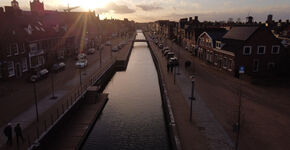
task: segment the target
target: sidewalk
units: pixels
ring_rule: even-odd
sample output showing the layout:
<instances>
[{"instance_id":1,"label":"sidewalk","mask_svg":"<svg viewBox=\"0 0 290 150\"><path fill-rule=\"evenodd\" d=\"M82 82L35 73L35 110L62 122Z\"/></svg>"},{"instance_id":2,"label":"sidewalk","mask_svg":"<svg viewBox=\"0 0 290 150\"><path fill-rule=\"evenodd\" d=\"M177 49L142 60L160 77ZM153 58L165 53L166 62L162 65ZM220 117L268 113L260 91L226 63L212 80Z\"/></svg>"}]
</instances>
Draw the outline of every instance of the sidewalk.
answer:
<instances>
[{"instance_id":1,"label":"sidewalk","mask_svg":"<svg viewBox=\"0 0 290 150\"><path fill-rule=\"evenodd\" d=\"M74 101L76 97L82 93L82 92L91 81L90 80L94 78L95 80L103 72L114 63L115 59L120 56L127 54L128 49L130 45L130 38L127 44L120 50L116 53L113 53L112 59L108 57L102 60L102 64L101 68L98 60L92 63L89 62L88 66L82 73L83 90L79 89L80 83L79 76L76 76L72 79L67 82L59 83L63 84L62 88L55 88L55 94L57 97L57 99L50 99L51 95L50 93L45 97L38 100L39 121L38 125L39 135L43 132L45 132L48 127L67 109ZM23 135L26 140L21 145L20 149L25 149L36 139L37 135L37 125L36 120L35 105L33 105L21 114L20 114L10 121L13 125L12 126L14 127L16 123L20 123L23 130ZM5 141L6 143L6 138L1 131L0 138L0 149L17 149L15 136L13 139L14 145L11 147L6 146ZM6 125L5 125L0 128L2 132ZM106 50L111 50L109 48Z\"/></svg>"},{"instance_id":2,"label":"sidewalk","mask_svg":"<svg viewBox=\"0 0 290 150\"><path fill-rule=\"evenodd\" d=\"M188 98L191 96L191 80L189 77L190 73L184 70L184 68L180 67L179 71L180 75L176 75L176 83L174 86L173 80L173 73L167 73L166 68L167 63L166 58L162 56L161 52L156 45L151 42L152 47L154 52L158 59L163 71L163 75L165 79L167 90L169 94L169 97L172 102L173 112L174 110L174 116L177 120L177 124L183 149L200 149L200 147L197 148L196 145L192 145L197 137L203 139L204 141L196 143L196 144L203 145L202 149L205 149L204 145L206 144L208 149L218 150L222 149L225 150L229 149L233 149L233 143L222 127L222 125L216 120L214 116L205 103L195 91L195 96L197 99L193 104L193 124L190 123L189 118L190 106L190 102ZM181 107L181 98L177 104L175 96L173 96L178 94L182 95L182 100L183 104ZM178 113L177 111L184 111L182 120L178 118L182 118L178 115L182 112ZM195 134L195 137L188 139L189 134ZM177 87L180 90L175 91L171 88L173 86ZM200 134L196 133L185 132L190 130L194 130ZM180 66L182 66L183 63L180 63ZM192 126L188 126L189 123ZM191 128L187 130L186 128ZM185 130L187 131L181 131Z\"/></svg>"}]
</instances>

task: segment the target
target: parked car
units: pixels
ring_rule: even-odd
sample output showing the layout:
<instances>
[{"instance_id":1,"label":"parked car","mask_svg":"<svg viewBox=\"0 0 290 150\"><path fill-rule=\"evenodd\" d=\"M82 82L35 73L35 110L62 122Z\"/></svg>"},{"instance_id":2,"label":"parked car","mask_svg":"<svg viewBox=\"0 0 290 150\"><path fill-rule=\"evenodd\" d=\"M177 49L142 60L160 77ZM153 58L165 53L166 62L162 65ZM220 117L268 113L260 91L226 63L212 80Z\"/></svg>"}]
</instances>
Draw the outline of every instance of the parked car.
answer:
<instances>
[{"instance_id":1,"label":"parked car","mask_svg":"<svg viewBox=\"0 0 290 150\"><path fill-rule=\"evenodd\" d=\"M170 53L170 50L166 50L163 52L163 56L165 56L169 51Z\"/></svg>"},{"instance_id":2,"label":"parked car","mask_svg":"<svg viewBox=\"0 0 290 150\"><path fill-rule=\"evenodd\" d=\"M162 50L163 53L165 50L169 50L169 47L164 47Z\"/></svg>"},{"instance_id":3,"label":"parked car","mask_svg":"<svg viewBox=\"0 0 290 150\"><path fill-rule=\"evenodd\" d=\"M88 64L88 63L87 59L80 59L82 60L78 60L75 65L77 66L75 67L81 68L85 68Z\"/></svg>"},{"instance_id":4,"label":"parked car","mask_svg":"<svg viewBox=\"0 0 290 150\"><path fill-rule=\"evenodd\" d=\"M87 54L94 54L95 52L95 48L90 48L87 50Z\"/></svg>"},{"instance_id":5,"label":"parked car","mask_svg":"<svg viewBox=\"0 0 290 150\"><path fill-rule=\"evenodd\" d=\"M60 63L53 64L51 71L53 72L57 72L62 71L65 69L66 64L64 62L60 62Z\"/></svg>"},{"instance_id":6,"label":"parked car","mask_svg":"<svg viewBox=\"0 0 290 150\"><path fill-rule=\"evenodd\" d=\"M42 79L44 79L48 77L48 75L49 71L46 69L40 69L42 70L38 70L32 71L32 73L28 78L27 80L30 82L36 82Z\"/></svg>"},{"instance_id":7,"label":"parked car","mask_svg":"<svg viewBox=\"0 0 290 150\"><path fill-rule=\"evenodd\" d=\"M175 56L174 52L168 52L166 56L167 60L168 60L173 57Z\"/></svg>"},{"instance_id":8,"label":"parked car","mask_svg":"<svg viewBox=\"0 0 290 150\"><path fill-rule=\"evenodd\" d=\"M111 42L110 41L106 41L105 45L107 46L111 46Z\"/></svg>"},{"instance_id":9,"label":"parked car","mask_svg":"<svg viewBox=\"0 0 290 150\"><path fill-rule=\"evenodd\" d=\"M157 46L161 49L163 48L163 44L162 43Z\"/></svg>"},{"instance_id":10,"label":"parked car","mask_svg":"<svg viewBox=\"0 0 290 150\"><path fill-rule=\"evenodd\" d=\"M84 53L79 53L76 58L77 60L86 59L86 54Z\"/></svg>"},{"instance_id":11,"label":"parked car","mask_svg":"<svg viewBox=\"0 0 290 150\"><path fill-rule=\"evenodd\" d=\"M173 57L169 59L169 63L172 64L174 65L172 66L178 66L179 64L178 58L177 57Z\"/></svg>"},{"instance_id":12,"label":"parked car","mask_svg":"<svg viewBox=\"0 0 290 150\"><path fill-rule=\"evenodd\" d=\"M117 52L119 50L118 47L119 46L116 46L112 47L111 51L112 49L112 52Z\"/></svg>"}]
</instances>

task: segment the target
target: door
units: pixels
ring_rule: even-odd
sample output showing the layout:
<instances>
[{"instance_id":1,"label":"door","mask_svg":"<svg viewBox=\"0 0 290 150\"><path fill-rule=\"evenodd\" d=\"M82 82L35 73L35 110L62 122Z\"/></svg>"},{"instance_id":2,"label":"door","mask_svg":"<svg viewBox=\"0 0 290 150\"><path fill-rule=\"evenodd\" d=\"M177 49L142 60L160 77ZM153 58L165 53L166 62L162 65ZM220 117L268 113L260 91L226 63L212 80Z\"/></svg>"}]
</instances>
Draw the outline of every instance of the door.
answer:
<instances>
[{"instance_id":1,"label":"door","mask_svg":"<svg viewBox=\"0 0 290 150\"><path fill-rule=\"evenodd\" d=\"M16 73L16 77L19 78L22 76L22 69L20 63L17 63L16 66L16 70L15 68Z\"/></svg>"}]
</instances>

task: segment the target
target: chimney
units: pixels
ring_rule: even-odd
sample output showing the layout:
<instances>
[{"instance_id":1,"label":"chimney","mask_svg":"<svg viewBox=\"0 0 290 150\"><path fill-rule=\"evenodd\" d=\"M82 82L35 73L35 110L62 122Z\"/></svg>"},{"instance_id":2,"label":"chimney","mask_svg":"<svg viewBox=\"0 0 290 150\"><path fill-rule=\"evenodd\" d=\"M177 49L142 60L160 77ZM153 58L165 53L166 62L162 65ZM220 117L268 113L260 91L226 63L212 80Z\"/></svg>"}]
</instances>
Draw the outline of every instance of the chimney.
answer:
<instances>
[{"instance_id":1,"label":"chimney","mask_svg":"<svg viewBox=\"0 0 290 150\"><path fill-rule=\"evenodd\" d=\"M189 17L189 21L191 22L192 21L192 17Z\"/></svg>"},{"instance_id":2,"label":"chimney","mask_svg":"<svg viewBox=\"0 0 290 150\"><path fill-rule=\"evenodd\" d=\"M0 7L0 15L3 15L4 13L4 8L2 7Z\"/></svg>"}]
</instances>

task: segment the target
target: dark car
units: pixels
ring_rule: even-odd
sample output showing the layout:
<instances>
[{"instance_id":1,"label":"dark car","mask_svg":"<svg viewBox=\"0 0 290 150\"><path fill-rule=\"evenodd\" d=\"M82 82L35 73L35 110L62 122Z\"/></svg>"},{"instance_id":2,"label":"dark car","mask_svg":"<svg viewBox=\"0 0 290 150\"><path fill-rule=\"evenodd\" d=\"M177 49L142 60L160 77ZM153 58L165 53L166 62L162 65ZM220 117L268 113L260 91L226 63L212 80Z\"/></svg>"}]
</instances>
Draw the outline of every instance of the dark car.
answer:
<instances>
[{"instance_id":1,"label":"dark car","mask_svg":"<svg viewBox=\"0 0 290 150\"><path fill-rule=\"evenodd\" d=\"M175 56L174 52L168 52L166 56L167 60L168 60L173 57Z\"/></svg>"},{"instance_id":2,"label":"dark car","mask_svg":"<svg viewBox=\"0 0 290 150\"><path fill-rule=\"evenodd\" d=\"M48 76L49 71L46 69L40 69L42 70L38 70L32 71L31 75L29 76L27 80L30 82L36 82L43 79L47 78Z\"/></svg>"},{"instance_id":3,"label":"dark car","mask_svg":"<svg viewBox=\"0 0 290 150\"><path fill-rule=\"evenodd\" d=\"M64 62L59 62L61 63L57 63L53 65L51 70L53 71L51 72L59 72L64 70L66 65Z\"/></svg>"},{"instance_id":4,"label":"dark car","mask_svg":"<svg viewBox=\"0 0 290 150\"><path fill-rule=\"evenodd\" d=\"M178 66L179 64L178 58L177 57L173 57L169 59L169 63L173 65L174 66Z\"/></svg>"}]
</instances>

